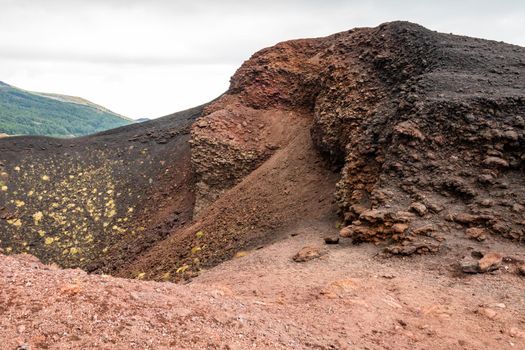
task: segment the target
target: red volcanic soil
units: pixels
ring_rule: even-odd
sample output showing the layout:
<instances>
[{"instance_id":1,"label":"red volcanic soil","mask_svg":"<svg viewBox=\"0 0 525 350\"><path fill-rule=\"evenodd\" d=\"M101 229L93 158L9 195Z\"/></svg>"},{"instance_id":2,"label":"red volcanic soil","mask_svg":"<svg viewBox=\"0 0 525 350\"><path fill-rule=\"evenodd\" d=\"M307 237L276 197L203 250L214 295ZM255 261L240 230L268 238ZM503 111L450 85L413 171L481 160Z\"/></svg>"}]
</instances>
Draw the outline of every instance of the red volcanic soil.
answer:
<instances>
[{"instance_id":1,"label":"red volcanic soil","mask_svg":"<svg viewBox=\"0 0 525 350\"><path fill-rule=\"evenodd\" d=\"M360 28L322 38L288 41L255 53L232 77L229 90L211 103L156 120L77 139L63 140L29 137L0 139L0 247L5 254L30 253L48 265L43 265L26 255L1 256L0 332L10 348L235 349L258 348L297 349L438 349L523 348L525 336L523 292L525 225L525 48L479 39L437 33L411 23L394 21L375 28ZM179 285L140 280L185 282ZM80 270L60 270L55 266L84 269Z\"/></svg>"},{"instance_id":2,"label":"red volcanic soil","mask_svg":"<svg viewBox=\"0 0 525 350\"><path fill-rule=\"evenodd\" d=\"M0 333L4 349L273 349L519 349L525 348L525 329L523 293L523 279L504 267L492 274L456 275L453 258L437 256L419 256L408 259L389 259L374 257L377 249L370 245L353 246L348 242L326 247L319 236L338 233L330 224L306 224L289 229L288 238L224 263L203 273L188 284L178 284L141 281L86 274L81 270L61 270L56 267L42 265L30 256L0 256ZM294 262L291 257L305 246L311 246L325 252L319 258L301 263ZM499 247L524 258L522 251L509 242Z\"/></svg>"}]
</instances>

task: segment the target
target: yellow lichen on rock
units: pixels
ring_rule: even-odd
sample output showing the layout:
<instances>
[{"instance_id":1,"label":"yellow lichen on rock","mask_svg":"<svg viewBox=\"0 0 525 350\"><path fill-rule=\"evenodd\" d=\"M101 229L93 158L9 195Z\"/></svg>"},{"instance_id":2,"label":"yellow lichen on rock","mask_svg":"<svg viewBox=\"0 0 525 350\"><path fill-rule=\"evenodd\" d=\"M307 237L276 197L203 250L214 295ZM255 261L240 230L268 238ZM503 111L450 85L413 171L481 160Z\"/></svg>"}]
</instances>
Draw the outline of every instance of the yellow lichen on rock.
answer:
<instances>
[{"instance_id":1,"label":"yellow lichen on rock","mask_svg":"<svg viewBox=\"0 0 525 350\"><path fill-rule=\"evenodd\" d=\"M179 267L176 271L177 274L183 273L191 266L187 265L182 265L184 266Z\"/></svg>"},{"instance_id":2,"label":"yellow lichen on rock","mask_svg":"<svg viewBox=\"0 0 525 350\"><path fill-rule=\"evenodd\" d=\"M34 214L33 213L33 218L35 225L39 225L39 224L43 217L43 213L40 211L38 212Z\"/></svg>"},{"instance_id":3,"label":"yellow lichen on rock","mask_svg":"<svg viewBox=\"0 0 525 350\"><path fill-rule=\"evenodd\" d=\"M19 219L18 219L14 218L16 219L11 219L7 220L7 223L14 226L18 228L22 226L22 221Z\"/></svg>"},{"instance_id":4,"label":"yellow lichen on rock","mask_svg":"<svg viewBox=\"0 0 525 350\"><path fill-rule=\"evenodd\" d=\"M18 174L11 168L10 174L0 171L0 195L9 206L12 216L4 220L0 220L1 229L6 231L0 234L0 239L7 237L15 237L20 246L11 245L15 251L23 251L22 242L26 242L30 253L38 256L40 249L44 248L46 258L52 258L67 267L83 265L101 254L108 253L108 248L117 235L135 232L129 228L128 216L119 216L120 184L113 182L113 167L115 163L89 164L71 154L71 162L63 163L52 156L45 163L25 164L18 164L20 169ZM127 205L121 209L127 214L134 211L133 206ZM122 197L128 197L134 190L128 189L122 193ZM102 154L94 154L94 158L104 158ZM4 249L7 243L1 242Z\"/></svg>"}]
</instances>

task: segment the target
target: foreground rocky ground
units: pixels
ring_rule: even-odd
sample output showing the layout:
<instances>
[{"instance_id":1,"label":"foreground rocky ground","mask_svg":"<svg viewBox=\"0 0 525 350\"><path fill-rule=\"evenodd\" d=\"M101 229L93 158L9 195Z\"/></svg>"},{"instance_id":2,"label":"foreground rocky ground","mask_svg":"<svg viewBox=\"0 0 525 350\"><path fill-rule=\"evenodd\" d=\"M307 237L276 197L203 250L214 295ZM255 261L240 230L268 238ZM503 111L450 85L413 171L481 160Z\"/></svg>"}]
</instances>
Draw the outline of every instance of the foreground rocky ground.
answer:
<instances>
[{"instance_id":1,"label":"foreground rocky ground","mask_svg":"<svg viewBox=\"0 0 525 350\"><path fill-rule=\"evenodd\" d=\"M259 250L251 251L204 273L185 285L121 279L107 276L89 275L80 270L61 270L55 267L43 265L30 256L0 256L0 335L3 349L327 349L520 349L525 347L525 311L524 278L515 273L511 264L505 263L493 273L467 275L458 271L456 254L420 257L387 259L376 254L376 248L370 245L350 246L345 241L338 245L325 245L320 236L338 233L331 225L318 222L289 230L289 238ZM504 242L492 242L489 247L474 243L474 249L504 249L514 258L525 259L525 253ZM306 246L321 251L321 257L300 263L292 260L293 255Z\"/></svg>"}]
</instances>

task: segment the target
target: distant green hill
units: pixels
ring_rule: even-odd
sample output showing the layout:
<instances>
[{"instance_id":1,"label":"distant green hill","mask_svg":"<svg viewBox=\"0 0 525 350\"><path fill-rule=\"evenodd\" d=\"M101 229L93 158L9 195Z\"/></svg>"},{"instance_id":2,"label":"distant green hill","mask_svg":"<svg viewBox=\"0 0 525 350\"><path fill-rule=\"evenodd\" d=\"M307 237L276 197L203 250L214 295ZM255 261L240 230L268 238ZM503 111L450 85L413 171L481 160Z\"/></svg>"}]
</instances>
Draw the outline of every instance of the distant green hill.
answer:
<instances>
[{"instance_id":1,"label":"distant green hill","mask_svg":"<svg viewBox=\"0 0 525 350\"><path fill-rule=\"evenodd\" d=\"M82 136L133 123L134 121L81 98L63 95L29 92L0 82L0 134L19 135L42 135L60 137L67 137Z\"/></svg>"}]
</instances>

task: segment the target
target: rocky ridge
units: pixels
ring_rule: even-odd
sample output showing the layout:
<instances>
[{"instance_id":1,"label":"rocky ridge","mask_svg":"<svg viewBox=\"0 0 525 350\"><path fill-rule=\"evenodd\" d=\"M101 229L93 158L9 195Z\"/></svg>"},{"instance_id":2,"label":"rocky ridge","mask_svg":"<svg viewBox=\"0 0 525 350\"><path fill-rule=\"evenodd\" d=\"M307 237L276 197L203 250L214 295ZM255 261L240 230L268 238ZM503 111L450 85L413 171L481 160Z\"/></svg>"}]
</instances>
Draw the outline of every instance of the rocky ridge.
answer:
<instances>
[{"instance_id":1,"label":"rocky ridge","mask_svg":"<svg viewBox=\"0 0 525 350\"><path fill-rule=\"evenodd\" d=\"M411 23L393 22L374 28L355 29L323 38L285 42L257 53L240 68L232 78L230 90L205 111L200 123L213 123L217 111L251 109L260 115L269 111L300 111L311 116L311 136L318 150L342 174L335 192L344 228L340 235L362 241L396 243L386 249L393 254L436 252L447 235L460 233L470 235L474 229L522 242L524 235L525 184L523 180L525 132L524 116L525 112L523 48L479 39L436 33ZM247 171L266 159L262 152L252 159ZM222 181L225 177L214 180L221 185L221 190L236 183ZM241 168L246 161L233 161ZM194 156L202 150L192 149Z\"/></svg>"}]
</instances>

